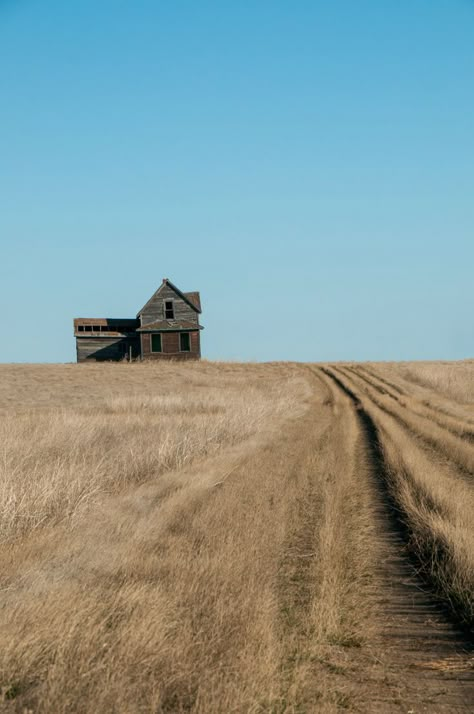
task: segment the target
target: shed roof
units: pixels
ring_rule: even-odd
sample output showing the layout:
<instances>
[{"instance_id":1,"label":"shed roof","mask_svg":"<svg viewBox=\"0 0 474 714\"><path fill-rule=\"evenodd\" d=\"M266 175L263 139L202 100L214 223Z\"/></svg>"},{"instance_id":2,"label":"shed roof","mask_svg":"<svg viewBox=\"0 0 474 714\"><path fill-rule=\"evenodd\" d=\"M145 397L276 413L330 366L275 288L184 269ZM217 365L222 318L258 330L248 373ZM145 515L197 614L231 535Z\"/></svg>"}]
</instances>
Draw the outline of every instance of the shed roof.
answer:
<instances>
[{"instance_id":1,"label":"shed roof","mask_svg":"<svg viewBox=\"0 0 474 714\"><path fill-rule=\"evenodd\" d=\"M139 324L139 321L135 318L89 318L80 317L78 318L74 318L74 324L84 324L107 325L113 325L122 324L126 325L135 326Z\"/></svg>"},{"instance_id":2,"label":"shed roof","mask_svg":"<svg viewBox=\"0 0 474 714\"><path fill-rule=\"evenodd\" d=\"M203 329L203 327L195 323L189 321L161 320L144 325L137 329L137 332L162 331L190 331Z\"/></svg>"},{"instance_id":3,"label":"shed roof","mask_svg":"<svg viewBox=\"0 0 474 714\"><path fill-rule=\"evenodd\" d=\"M200 294L198 291L188 292L182 294L192 302L199 312L201 312L201 309Z\"/></svg>"}]
</instances>

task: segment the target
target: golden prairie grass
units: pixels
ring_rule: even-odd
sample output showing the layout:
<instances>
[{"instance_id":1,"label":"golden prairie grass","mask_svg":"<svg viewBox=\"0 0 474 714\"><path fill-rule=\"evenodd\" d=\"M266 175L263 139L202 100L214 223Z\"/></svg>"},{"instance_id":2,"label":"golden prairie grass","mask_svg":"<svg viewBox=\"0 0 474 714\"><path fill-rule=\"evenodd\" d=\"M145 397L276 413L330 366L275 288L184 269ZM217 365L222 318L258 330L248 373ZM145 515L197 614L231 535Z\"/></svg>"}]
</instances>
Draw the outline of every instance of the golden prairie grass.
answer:
<instances>
[{"instance_id":1,"label":"golden prairie grass","mask_svg":"<svg viewBox=\"0 0 474 714\"><path fill-rule=\"evenodd\" d=\"M2 541L0 545L0 712L45 714L162 712L288 714L313 711L331 714L346 708L365 709L358 685L371 658L377 633L373 587L379 551L373 518L374 506L365 439L350 401L318 368L286 364L247 365L202 363L190 364L0 366L0 415L2 434ZM421 420L426 442L417 437L412 409L408 422L402 406L353 373L342 370L380 430L394 493L410 525L413 541L426 565L434 562L440 582L465 597L461 609L466 614L466 593L472 593L469 529L471 487L447 455L427 444L429 409ZM377 366L382 377L406 388L406 380ZM441 570L439 543L448 544Z\"/></svg>"},{"instance_id":2,"label":"golden prairie grass","mask_svg":"<svg viewBox=\"0 0 474 714\"><path fill-rule=\"evenodd\" d=\"M67 367L65 385L51 367L50 398L43 380L37 410L27 382L36 380L42 369L24 367L22 387L30 406L20 404L4 389L4 403L10 404L7 420L16 424L8 447L17 469L15 477L5 480L11 493L19 493L0 553L3 592L0 614L0 711L69 712L294 712L317 706L320 712L336 712L350 695L327 678L328 671L351 669L348 652L360 646L369 633L370 607L364 588L369 553L370 508L366 488L359 484L362 467L356 454L357 430L355 419L310 370L284 365L201 365ZM89 405L86 389L94 383L94 401ZM350 564L355 556L360 569L351 573Z\"/></svg>"},{"instance_id":3,"label":"golden prairie grass","mask_svg":"<svg viewBox=\"0 0 474 714\"><path fill-rule=\"evenodd\" d=\"M51 521L57 522L74 517L99 497L159 476L168 471L182 468L193 460L214 454L224 446L243 440L261 428L270 415L274 418L295 407L294 388L285 378L277 382L257 368L245 372L225 366L214 370L207 364L191 365L183 374L177 365L123 365L75 366L47 366L3 368L1 407L11 407L0 418L0 540L15 538ZM223 389L223 374L228 377Z\"/></svg>"}]
</instances>

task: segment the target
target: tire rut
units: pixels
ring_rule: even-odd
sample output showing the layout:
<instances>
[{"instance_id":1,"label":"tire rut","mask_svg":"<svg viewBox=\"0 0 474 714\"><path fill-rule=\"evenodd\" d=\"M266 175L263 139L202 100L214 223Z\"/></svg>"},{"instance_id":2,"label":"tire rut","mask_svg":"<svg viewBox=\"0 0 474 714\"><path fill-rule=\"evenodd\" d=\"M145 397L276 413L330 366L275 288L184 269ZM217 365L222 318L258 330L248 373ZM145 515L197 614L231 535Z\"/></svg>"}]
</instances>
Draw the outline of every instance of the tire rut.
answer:
<instances>
[{"instance_id":1,"label":"tire rut","mask_svg":"<svg viewBox=\"0 0 474 714\"><path fill-rule=\"evenodd\" d=\"M382 403L372 394L368 390L364 385L365 392L371 401L382 411L393 419L408 433L417 439L420 444L424 445L425 450L429 453L435 452L442 462L452 466L461 478L472 486L474 474L473 469L466 465L465 460L453 455L452 449L442 447L439 440L424 433L420 429L416 429L409 421L409 416L420 418L429 423L434 421L425 415L412 412L397 401L400 408L405 409L404 413L408 415L408 418L390 409L387 405ZM462 445L465 440L456 433L453 432L444 425L434 422L434 425L439 429L445 431L450 438L459 440L455 443ZM355 370L337 370L348 378L348 373L360 379L372 388L375 386L365 379Z\"/></svg>"},{"instance_id":2,"label":"tire rut","mask_svg":"<svg viewBox=\"0 0 474 714\"><path fill-rule=\"evenodd\" d=\"M379 562L374 566L375 591L374 596L379 635L373 645L374 666L367 671L373 709L364 710L378 712L429 712L433 714L461 713L472 712L474 708L473 639L452 622L445 608L421 578L408 549L407 532L388 489L383 451L377 428L356 394L335 369L322 369L346 395L357 412L367 459L367 471L373 490ZM379 686L382 671L385 686ZM387 701L387 687L392 696Z\"/></svg>"},{"instance_id":3,"label":"tire rut","mask_svg":"<svg viewBox=\"0 0 474 714\"><path fill-rule=\"evenodd\" d=\"M418 409L411 409L416 415L429 422L433 422L438 426L461 440L474 443L474 431L466 427L465 423L461 424L459 419L446 412L442 412L444 415L444 420L440 419L440 410L435 408L429 404L418 400ZM347 368L371 387L383 395L387 395L396 401L402 407L407 408L401 398L409 396L400 390L398 394L391 392L395 387L383 379L360 366L352 367Z\"/></svg>"},{"instance_id":4,"label":"tire rut","mask_svg":"<svg viewBox=\"0 0 474 714\"><path fill-rule=\"evenodd\" d=\"M386 378L379 375L365 366L361 365L358 365L358 369L364 372L370 376L378 380L382 384L386 387L391 389L395 392L400 396L405 396L406 392L402 388Z\"/></svg>"}]
</instances>

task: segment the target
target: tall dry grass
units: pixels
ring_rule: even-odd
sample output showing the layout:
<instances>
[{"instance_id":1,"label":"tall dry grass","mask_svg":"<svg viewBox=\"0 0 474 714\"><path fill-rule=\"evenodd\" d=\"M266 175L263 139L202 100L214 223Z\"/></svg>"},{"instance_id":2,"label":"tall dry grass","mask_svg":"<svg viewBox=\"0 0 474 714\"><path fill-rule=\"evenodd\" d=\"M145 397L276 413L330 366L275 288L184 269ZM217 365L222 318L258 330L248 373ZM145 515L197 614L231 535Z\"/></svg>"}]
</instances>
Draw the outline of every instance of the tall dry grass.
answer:
<instances>
[{"instance_id":1,"label":"tall dry grass","mask_svg":"<svg viewBox=\"0 0 474 714\"><path fill-rule=\"evenodd\" d=\"M366 710L366 696L380 703L386 675L384 662L375 681L380 604L373 592L381 551L375 531L371 464L367 463L367 444L352 402L319 370L311 366L202 364L124 365L5 366L0 368L0 415L6 447L2 453L4 521L0 549L0 712L7 714L160 713L164 712L284 714L311 711L332 714L345 709ZM464 479L455 510L455 491L461 482L455 467L427 448L410 429L381 408L395 401L349 371L344 373L381 429L396 492L406 514L422 514L423 527L410 515L413 533L436 554L439 541L455 538L458 545L453 562L461 574L461 557L471 558L462 542L470 490ZM443 577L451 583L454 570L445 569ZM459 591L472 585L463 575ZM441 482L433 488L433 470ZM372 685L363 684L369 671ZM367 693L376 680L377 692Z\"/></svg>"},{"instance_id":2,"label":"tall dry grass","mask_svg":"<svg viewBox=\"0 0 474 714\"><path fill-rule=\"evenodd\" d=\"M50 400L64 405L58 413L47 408L47 390L41 385L35 437L25 451L10 441L19 472L18 487L33 519L17 517L0 549L1 594L0 625L0 712L30 711L40 714L81 712L289 712L306 711L336 712L358 698L351 687L333 680L334 671L343 678L354 670L354 654L369 635L370 606L366 585L371 550L369 494L360 481L364 466L359 458L357 422L338 394L307 368L282 365L167 365L164 372L117 365L67 370L69 385L62 384L53 368ZM54 488L40 488L31 501L26 486L27 468L35 464L39 484L54 476ZM23 438L33 426L32 404L18 408L14 421ZM85 386L95 380L96 392L104 388L104 397L88 405ZM86 402L74 388L70 406L65 403L74 381L79 382ZM112 381L126 395L110 394ZM43 522L34 520L42 510L50 514ZM81 486L86 492L85 501L75 500ZM56 465L56 471L41 467L42 461Z\"/></svg>"},{"instance_id":3,"label":"tall dry grass","mask_svg":"<svg viewBox=\"0 0 474 714\"><path fill-rule=\"evenodd\" d=\"M262 428L268 418L277 419L292 408L299 387L287 379L275 380L258 368L246 371L224 366L221 370L198 364L181 371L176 365L117 365L77 366L75 373L61 366L53 370L43 367L3 368L3 405L11 405L0 417L0 540L17 538L48 523L75 517L99 498L132 485L159 478L163 473L184 467L194 460L215 454L222 448L247 438ZM43 373L55 375L49 386L49 403L46 399L49 380L39 380ZM14 375L8 393L9 373L13 371ZM39 393L36 408L34 398L36 389Z\"/></svg>"}]
</instances>

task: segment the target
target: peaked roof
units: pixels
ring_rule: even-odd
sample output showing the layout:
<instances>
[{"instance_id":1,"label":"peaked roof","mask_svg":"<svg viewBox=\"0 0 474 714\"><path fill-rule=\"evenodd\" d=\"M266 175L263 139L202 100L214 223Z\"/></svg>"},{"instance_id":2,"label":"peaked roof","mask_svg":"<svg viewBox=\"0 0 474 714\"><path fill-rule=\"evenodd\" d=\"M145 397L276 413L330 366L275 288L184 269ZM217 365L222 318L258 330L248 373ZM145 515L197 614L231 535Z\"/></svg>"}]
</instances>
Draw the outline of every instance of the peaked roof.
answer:
<instances>
[{"instance_id":1,"label":"peaked roof","mask_svg":"<svg viewBox=\"0 0 474 714\"><path fill-rule=\"evenodd\" d=\"M166 284L167 285L192 308L197 312L201 313L200 297L199 292L185 293L181 292L168 278L164 278L160 286L137 314L138 318L146 308L160 292Z\"/></svg>"}]
</instances>

